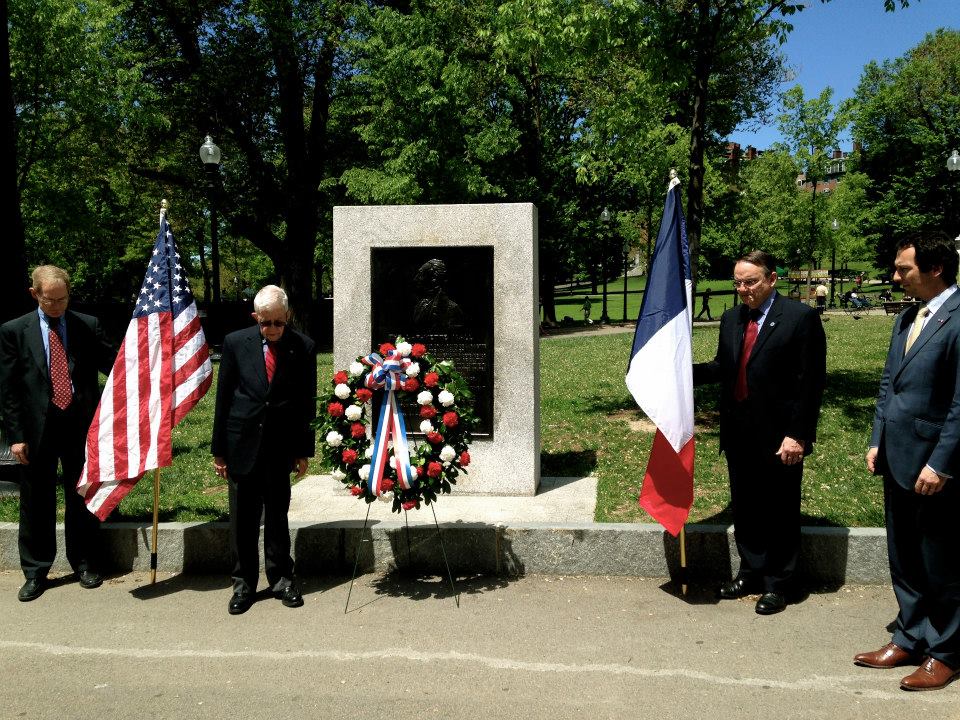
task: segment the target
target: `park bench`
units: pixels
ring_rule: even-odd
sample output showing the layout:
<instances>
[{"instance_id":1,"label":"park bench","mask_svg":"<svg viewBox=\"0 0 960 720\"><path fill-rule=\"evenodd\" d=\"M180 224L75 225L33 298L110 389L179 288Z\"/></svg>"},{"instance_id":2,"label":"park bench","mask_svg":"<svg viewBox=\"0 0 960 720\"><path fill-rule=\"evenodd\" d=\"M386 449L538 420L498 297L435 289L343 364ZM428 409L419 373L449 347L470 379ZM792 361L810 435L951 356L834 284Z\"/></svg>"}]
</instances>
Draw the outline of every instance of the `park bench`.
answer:
<instances>
[{"instance_id":1,"label":"park bench","mask_svg":"<svg viewBox=\"0 0 960 720\"><path fill-rule=\"evenodd\" d=\"M889 301L882 303L886 314L891 315L889 314L897 315L905 309L915 304L915 301L905 300L907 301Z\"/></svg>"}]
</instances>

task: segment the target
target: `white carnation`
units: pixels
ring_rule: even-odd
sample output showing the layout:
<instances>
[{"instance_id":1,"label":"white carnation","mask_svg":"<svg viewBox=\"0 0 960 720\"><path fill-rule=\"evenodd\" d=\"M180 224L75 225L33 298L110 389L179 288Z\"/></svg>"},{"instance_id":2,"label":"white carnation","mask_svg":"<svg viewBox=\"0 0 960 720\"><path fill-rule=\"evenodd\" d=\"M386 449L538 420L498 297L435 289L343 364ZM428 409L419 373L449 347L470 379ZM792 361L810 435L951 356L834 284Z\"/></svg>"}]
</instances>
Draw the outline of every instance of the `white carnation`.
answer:
<instances>
[{"instance_id":1,"label":"white carnation","mask_svg":"<svg viewBox=\"0 0 960 720\"><path fill-rule=\"evenodd\" d=\"M353 361L348 368L348 372L351 377L358 377L363 374L365 368L363 364L358 361Z\"/></svg>"},{"instance_id":2,"label":"white carnation","mask_svg":"<svg viewBox=\"0 0 960 720\"><path fill-rule=\"evenodd\" d=\"M356 405L349 405L345 411L345 415L348 420L352 421L356 421L360 419L362 415L362 408Z\"/></svg>"},{"instance_id":3,"label":"white carnation","mask_svg":"<svg viewBox=\"0 0 960 720\"><path fill-rule=\"evenodd\" d=\"M420 372L420 367L418 363L412 362L404 371L407 377L414 378L418 376Z\"/></svg>"},{"instance_id":4,"label":"white carnation","mask_svg":"<svg viewBox=\"0 0 960 720\"><path fill-rule=\"evenodd\" d=\"M359 468L359 476L362 481L366 481L369 477L371 467L370 464L365 464Z\"/></svg>"},{"instance_id":5,"label":"white carnation","mask_svg":"<svg viewBox=\"0 0 960 720\"><path fill-rule=\"evenodd\" d=\"M350 397L351 393L350 387L345 384L341 383L336 385L334 389L334 393L339 399L344 400Z\"/></svg>"},{"instance_id":6,"label":"white carnation","mask_svg":"<svg viewBox=\"0 0 960 720\"><path fill-rule=\"evenodd\" d=\"M404 357L408 357L412 350L412 345L407 342L401 342L396 345L397 351Z\"/></svg>"},{"instance_id":7,"label":"white carnation","mask_svg":"<svg viewBox=\"0 0 960 720\"><path fill-rule=\"evenodd\" d=\"M421 432L426 433L432 432L434 429L432 422L428 419L424 419L421 423L419 427Z\"/></svg>"},{"instance_id":8,"label":"white carnation","mask_svg":"<svg viewBox=\"0 0 960 720\"><path fill-rule=\"evenodd\" d=\"M456 456L456 451L452 447L448 445L444 445L440 452L440 459L446 463L452 461Z\"/></svg>"},{"instance_id":9,"label":"white carnation","mask_svg":"<svg viewBox=\"0 0 960 720\"><path fill-rule=\"evenodd\" d=\"M454 404L455 398L453 394L446 390L443 390L439 393L438 398L439 401L444 407L448 407Z\"/></svg>"},{"instance_id":10,"label":"white carnation","mask_svg":"<svg viewBox=\"0 0 960 720\"><path fill-rule=\"evenodd\" d=\"M368 459L372 458L373 454L373 449L372 445L368 445L364 453L364 458Z\"/></svg>"},{"instance_id":11,"label":"white carnation","mask_svg":"<svg viewBox=\"0 0 960 720\"><path fill-rule=\"evenodd\" d=\"M427 405L431 404L433 400L433 396L431 392L427 390L422 390L417 396L417 403L421 405Z\"/></svg>"},{"instance_id":12,"label":"white carnation","mask_svg":"<svg viewBox=\"0 0 960 720\"><path fill-rule=\"evenodd\" d=\"M327 433L325 440L330 447L338 447L342 444L343 436L339 433L335 431L331 431Z\"/></svg>"},{"instance_id":13,"label":"white carnation","mask_svg":"<svg viewBox=\"0 0 960 720\"><path fill-rule=\"evenodd\" d=\"M340 482L346 478L346 474L338 468L334 468L331 472L331 476L335 481Z\"/></svg>"}]
</instances>

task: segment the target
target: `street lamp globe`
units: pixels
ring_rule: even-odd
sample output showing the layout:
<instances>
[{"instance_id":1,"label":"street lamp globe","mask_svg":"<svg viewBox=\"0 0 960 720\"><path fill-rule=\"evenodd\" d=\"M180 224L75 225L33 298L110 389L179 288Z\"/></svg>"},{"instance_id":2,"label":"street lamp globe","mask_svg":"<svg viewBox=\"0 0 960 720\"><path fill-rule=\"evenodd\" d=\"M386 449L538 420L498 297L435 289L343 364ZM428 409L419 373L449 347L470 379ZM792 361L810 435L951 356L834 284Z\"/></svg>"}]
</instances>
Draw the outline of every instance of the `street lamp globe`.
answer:
<instances>
[{"instance_id":1,"label":"street lamp globe","mask_svg":"<svg viewBox=\"0 0 960 720\"><path fill-rule=\"evenodd\" d=\"M612 214L606 206L604 208L600 216L601 221L605 223L610 223L612 220Z\"/></svg>"},{"instance_id":2,"label":"street lamp globe","mask_svg":"<svg viewBox=\"0 0 960 720\"><path fill-rule=\"evenodd\" d=\"M957 150L953 150L946 162L947 169L951 172L960 171L960 154Z\"/></svg>"},{"instance_id":3,"label":"street lamp globe","mask_svg":"<svg viewBox=\"0 0 960 720\"><path fill-rule=\"evenodd\" d=\"M215 167L219 165L221 158L221 153L219 148L213 141L211 136L207 135L204 142L201 146L199 151L202 162L206 166L211 166Z\"/></svg>"}]
</instances>

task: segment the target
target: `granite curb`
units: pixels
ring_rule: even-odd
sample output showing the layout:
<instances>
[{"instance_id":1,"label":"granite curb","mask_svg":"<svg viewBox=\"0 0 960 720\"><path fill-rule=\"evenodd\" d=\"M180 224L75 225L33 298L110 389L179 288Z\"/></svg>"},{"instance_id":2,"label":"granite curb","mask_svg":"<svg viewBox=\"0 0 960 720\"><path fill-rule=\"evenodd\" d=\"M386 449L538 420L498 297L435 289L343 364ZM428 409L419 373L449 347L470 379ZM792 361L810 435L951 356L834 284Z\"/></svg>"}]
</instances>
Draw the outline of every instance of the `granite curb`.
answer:
<instances>
[{"instance_id":1,"label":"granite curb","mask_svg":"<svg viewBox=\"0 0 960 720\"><path fill-rule=\"evenodd\" d=\"M688 565L685 576L681 574L678 541L655 524L580 523L527 523L493 524L477 522L441 523L442 545L434 525L405 525L400 521L372 522L365 528L360 521L290 523L291 540L299 574L306 576L350 574L356 558L359 572L379 572L406 567L435 572L443 571L445 554L453 571L461 575L487 574L514 576L526 574L630 576L708 581L729 578L736 572L738 562L732 529L722 525L691 525L686 528ZM890 581L884 528L804 527L802 533L802 566L809 585L838 587L844 584L885 584ZM158 570L191 574L230 574L229 524L196 522L159 524ZM111 574L150 569L150 523L107 523L103 525L103 570ZM0 523L0 570L18 570L17 523ZM59 553L53 570L70 571L63 552L63 524L57 527Z\"/></svg>"}]
</instances>

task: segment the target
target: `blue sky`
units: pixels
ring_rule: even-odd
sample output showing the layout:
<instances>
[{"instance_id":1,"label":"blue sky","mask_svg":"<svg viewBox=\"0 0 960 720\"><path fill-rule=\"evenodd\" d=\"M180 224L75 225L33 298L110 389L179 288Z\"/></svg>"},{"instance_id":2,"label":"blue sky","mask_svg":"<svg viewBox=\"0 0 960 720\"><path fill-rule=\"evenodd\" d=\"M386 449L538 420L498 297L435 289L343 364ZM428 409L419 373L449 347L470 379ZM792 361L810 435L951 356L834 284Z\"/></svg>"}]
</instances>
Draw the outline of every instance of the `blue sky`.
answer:
<instances>
[{"instance_id":1,"label":"blue sky","mask_svg":"<svg viewBox=\"0 0 960 720\"><path fill-rule=\"evenodd\" d=\"M782 50L796 77L783 85L783 90L801 83L806 97L818 95L827 85L834 89L834 104L853 95L864 66L871 60L881 61L899 57L916 45L929 33L940 27L960 29L960 0L912 0L910 7L890 13L884 12L882 0L835 0L825 5L813 0L809 7L791 18L794 29ZM728 138L746 148L748 144L764 150L781 138L772 120L770 125L754 131L739 129ZM844 150L850 150L848 137L844 143Z\"/></svg>"}]
</instances>

